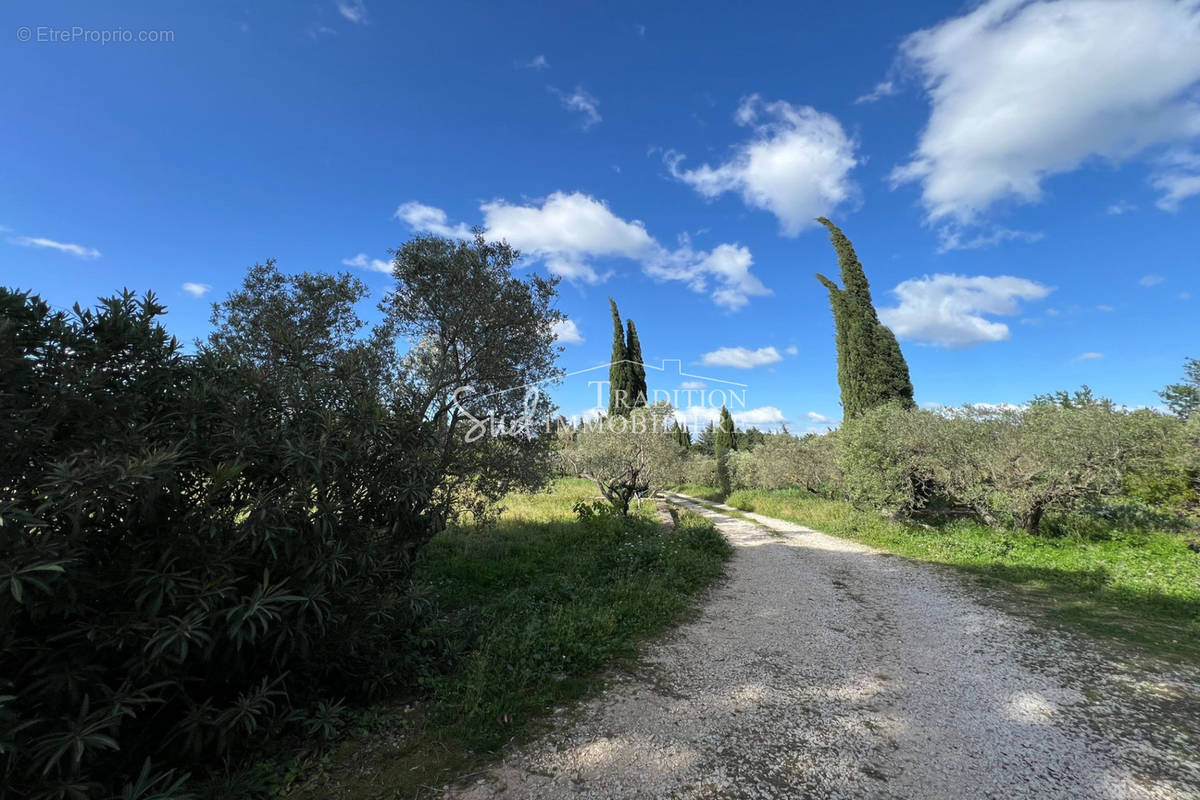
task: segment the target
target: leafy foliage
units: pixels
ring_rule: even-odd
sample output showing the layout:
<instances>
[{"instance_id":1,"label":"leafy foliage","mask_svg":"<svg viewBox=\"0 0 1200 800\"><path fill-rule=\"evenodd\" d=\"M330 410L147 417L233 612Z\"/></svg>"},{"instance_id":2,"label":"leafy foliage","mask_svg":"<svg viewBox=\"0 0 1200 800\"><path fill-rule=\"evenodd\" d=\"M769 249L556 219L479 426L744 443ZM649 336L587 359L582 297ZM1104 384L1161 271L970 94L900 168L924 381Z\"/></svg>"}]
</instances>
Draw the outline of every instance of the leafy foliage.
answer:
<instances>
[{"instance_id":1,"label":"leafy foliage","mask_svg":"<svg viewBox=\"0 0 1200 800\"><path fill-rule=\"evenodd\" d=\"M397 289L384 303L385 323L366 336L355 308L366 288L351 276L281 275L272 262L252 268L242 289L214 308L215 333L189 358L161 325L162 304L127 292L70 314L53 311L38 297L0 289L0 554L0 743L6 793L22 797L179 797L216 762L232 764L288 731L320 741L338 732L345 700L373 697L414 682L417 669L439 656L419 628L428 605L409 590L416 555L459 509L478 510L513 486L540 486L550 443L529 431L499 433L478 442L466 437L468 408L481 418L523 406L522 400L483 397L455 404L456 386L473 385L481 394L553 375L553 282L510 276L515 253L500 245L422 238L400 249L395 266Z\"/></svg>"},{"instance_id":2,"label":"leafy foliage","mask_svg":"<svg viewBox=\"0 0 1200 800\"><path fill-rule=\"evenodd\" d=\"M151 294L139 300L128 292L71 315L52 312L36 297L0 291L5 450L15 456L0 465L0 539L7 590L0 599L3 674L10 679L5 775L12 792L37 797L117 793L126 785L128 796L179 796L178 772L219 756L231 756L292 724L292 711L320 695L370 696L409 679L405 641L414 614L404 591L413 541L425 540L436 524L426 511L437 474L416 455L428 447L422 422L388 410L364 390L374 376L352 366L353 356L330 340L296 368L327 380L313 388L344 386L320 403L289 374L271 374L205 351L189 360L157 321L164 309Z\"/></svg>"},{"instance_id":3,"label":"leafy foliage","mask_svg":"<svg viewBox=\"0 0 1200 800\"><path fill-rule=\"evenodd\" d=\"M631 410L628 416L610 417L577 431L559 452L566 473L594 481L605 498L623 514L627 514L630 504L634 498L647 496L668 483L677 475L681 452L670 434L666 420L672 417L671 409L661 404Z\"/></svg>"},{"instance_id":4,"label":"leafy foliage","mask_svg":"<svg viewBox=\"0 0 1200 800\"><path fill-rule=\"evenodd\" d=\"M872 302L868 281L851 243L838 227L824 217L817 219L830 231L831 239L838 256L841 271L842 287L819 273L816 278L828 289L834 318L838 358L838 375L844 418L850 421L875 406L896 401L903 407L913 407L913 389L907 364L893 332L879 321Z\"/></svg>"},{"instance_id":5,"label":"leafy foliage","mask_svg":"<svg viewBox=\"0 0 1200 800\"><path fill-rule=\"evenodd\" d=\"M563 315L552 307L558 280L532 275L523 280L512 273L521 255L504 243L488 242L478 233L472 241L457 241L435 236L417 236L396 251L392 270L397 284L380 305L386 319L371 336L389 366L385 374L394 392L388 399L431 425L435 444L433 456L440 476L432 507L447 520L466 512L476 519L494 518L497 502L509 492L543 487L551 469L552 432L545 429L554 409L541 388L559 378L553 326Z\"/></svg>"},{"instance_id":6,"label":"leafy foliage","mask_svg":"<svg viewBox=\"0 0 1200 800\"><path fill-rule=\"evenodd\" d=\"M1166 386L1158 394L1176 416L1185 419L1195 416L1200 407L1200 360L1188 357L1185 361L1184 368L1185 376L1183 382Z\"/></svg>"}]
</instances>

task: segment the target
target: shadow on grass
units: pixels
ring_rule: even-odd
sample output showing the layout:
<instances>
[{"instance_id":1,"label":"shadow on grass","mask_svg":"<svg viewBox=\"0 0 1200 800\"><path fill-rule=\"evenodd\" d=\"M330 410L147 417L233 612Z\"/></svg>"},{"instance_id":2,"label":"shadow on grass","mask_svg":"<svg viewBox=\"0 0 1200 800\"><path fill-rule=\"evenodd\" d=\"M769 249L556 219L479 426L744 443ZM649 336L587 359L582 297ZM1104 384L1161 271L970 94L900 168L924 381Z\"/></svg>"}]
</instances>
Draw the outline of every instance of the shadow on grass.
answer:
<instances>
[{"instance_id":1,"label":"shadow on grass","mask_svg":"<svg viewBox=\"0 0 1200 800\"><path fill-rule=\"evenodd\" d=\"M980 585L993 590L992 597L1007 610L1026 615L1040 615L1051 621L1098 636L1132 643L1161 656L1200 660L1200 600L1168 594L1149 588L1136 588L1114 585L1110 569L1102 566L1074 569L992 563L988 564L948 564L975 578Z\"/></svg>"}]
</instances>

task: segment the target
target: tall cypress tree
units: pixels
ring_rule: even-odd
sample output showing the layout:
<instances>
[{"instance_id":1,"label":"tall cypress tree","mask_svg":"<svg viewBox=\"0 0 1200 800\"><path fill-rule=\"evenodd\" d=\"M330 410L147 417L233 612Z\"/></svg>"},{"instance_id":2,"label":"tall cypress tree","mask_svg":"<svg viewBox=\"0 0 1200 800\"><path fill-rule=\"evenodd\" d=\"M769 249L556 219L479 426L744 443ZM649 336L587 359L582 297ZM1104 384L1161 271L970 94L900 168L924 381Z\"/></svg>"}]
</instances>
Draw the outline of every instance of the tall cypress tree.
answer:
<instances>
[{"instance_id":1,"label":"tall cypress tree","mask_svg":"<svg viewBox=\"0 0 1200 800\"><path fill-rule=\"evenodd\" d=\"M630 363L628 364L631 381L631 406L636 407L648 405L648 392L645 368L644 369L642 352L635 324L631 318L627 322L626 357Z\"/></svg>"},{"instance_id":2,"label":"tall cypress tree","mask_svg":"<svg viewBox=\"0 0 1200 800\"><path fill-rule=\"evenodd\" d=\"M719 491L723 495L722 499L728 496L732 490L728 461L728 451L719 440L714 447L714 454L716 469L716 479Z\"/></svg>"},{"instance_id":3,"label":"tall cypress tree","mask_svg":"<svg viewBox=\"0 0 1200 800\"><path fill-rule=\"evenodd\" d=\"M610 304L613 323L613 337L609 381L610 386L609 407L609 416L628 414L630 407L632 380L624 331L616 302L610 297Z\"/></svg>"},{"instance_id":4,"label":"tall cypress tree","mask_svg":"<svg viewBox=\"0 0 1200 800\"><path fill-rule=\"evenodd\" d=\"M726 451L737 450L737 444L736 426L728 409L723 405L720 412L719 423L718 421L714 442L714 446L719 447Z\"/></svg>"},{"instance_id":5,"label":"tall cypress tree","mask_svg":"<svg viewBox=\"0 0 1200 800\"><path fill-rule=\"evenodd\" d=\"M889 401L898 401L907 407L914 407L913 389L907 365L893 332L879 321L872 302L868 281L851 243L841 230L828 219L822 217L817 220L830 231L831 241L837 254L841 271L842 288L820 273L815 277L828 289L834 318L838 360L838 375L844 418L849 421L873 407Z\"/></svg>"}]
</instances>

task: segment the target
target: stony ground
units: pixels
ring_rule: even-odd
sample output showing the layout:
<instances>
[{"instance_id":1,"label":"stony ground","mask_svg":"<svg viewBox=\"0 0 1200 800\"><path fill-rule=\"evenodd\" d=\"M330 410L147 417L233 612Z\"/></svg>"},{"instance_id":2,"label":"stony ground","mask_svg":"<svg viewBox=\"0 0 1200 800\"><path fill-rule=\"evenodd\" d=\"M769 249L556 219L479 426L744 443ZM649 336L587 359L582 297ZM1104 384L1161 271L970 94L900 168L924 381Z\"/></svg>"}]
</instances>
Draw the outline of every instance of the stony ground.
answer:
<instances>
[{"instance_id":1,"label":"stony ground","mask_svg":"<svg viewBox=\"0 0 1200 800\"><path fill-rule=\"evenodd\" d=\"M941 569L906 561L786 522L751 514L741 517L693 506L714 521L737 548L727 580L711 594L697 618L648 648L642 670L613 675L604 694L578 708L560 712L551 732L510 753L486 777L451 794L464 798L1006 798L1200 798L1200 667L1137 664L1094 642L1036 626L979 601L962 582Z\"/></svg>"}]
</instances>

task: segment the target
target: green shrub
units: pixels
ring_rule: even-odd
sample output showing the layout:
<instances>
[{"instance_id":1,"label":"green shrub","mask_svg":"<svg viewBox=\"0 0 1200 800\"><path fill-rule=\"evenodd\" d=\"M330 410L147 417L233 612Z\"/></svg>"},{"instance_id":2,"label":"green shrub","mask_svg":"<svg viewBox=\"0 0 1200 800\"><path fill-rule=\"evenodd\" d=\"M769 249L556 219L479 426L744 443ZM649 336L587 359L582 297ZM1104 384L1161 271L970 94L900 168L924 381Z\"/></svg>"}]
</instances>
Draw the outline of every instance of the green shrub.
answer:
<instances>
[{"instance_id":1,"label":"green shrub","mask_svg":"<svg viewBox=\"0 0 1200 800\"><path fill-rule=\"evenodd\" d=\"M1026 407L967 407L937 411L912 410L893 405L874 408L843 428L841 456L847 494L860 506L888 510L904 515L968 513L989 524L1006 523L1034 533L1048 513L1063 514L1098 505L1102 499L1129 490L1133 498L1162 505L1187 503L1194 479L1186 458L1193 449L1182 435L1184 422L1149 410L1125 411L1094 397L1085 389L1078 393L1039 398Z\"/></svg>"},{"instance_id":2,"label":"green shrub","mask_svg":"<svg viewBox=\"0 0 1200 800\"><path fill-rule=\"evenodd\" d=\"M841 466L845 475L845 487L849 496L857 505L890 510L903 515L911 515L921 512L941 500L944 490L941 478L945 457L947 419L933 412L906 408L897 402L872 408L842 428Z\"/></svg>"},{"instance_id":3,"label":"green shrub","mask_svg":"<svg viewBox=\"0 0 1200 800\"><path fill-rule=\"evenodd\" d=\"M413 555L440 525L425 511L436 476L423 458L424 422L395 413L373 398L372 375L349 357L326 364L319 402L295 403L281 383L206 355L187 358L157 320L164 310L151 295L138 301L129 293L103 300L99 309L58 314L36 297L0 290L0 568L0 674L6 678L0 715L4 782L10 797L182 797L184 772L236 757L290 727L322 737L338 726L338 697L367 697L411 679L412 620L420 611L405 593Z\"/></svg>"}]
</instances>

